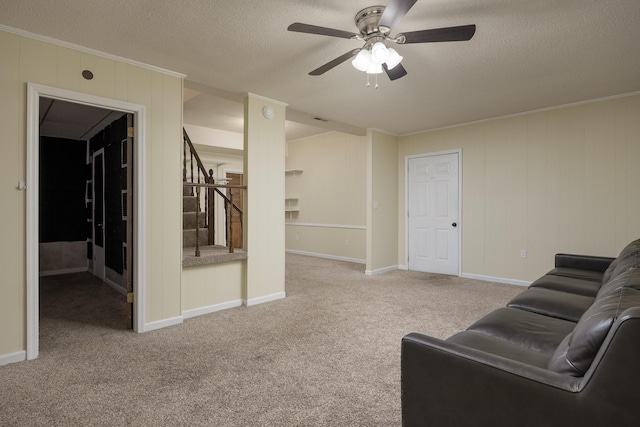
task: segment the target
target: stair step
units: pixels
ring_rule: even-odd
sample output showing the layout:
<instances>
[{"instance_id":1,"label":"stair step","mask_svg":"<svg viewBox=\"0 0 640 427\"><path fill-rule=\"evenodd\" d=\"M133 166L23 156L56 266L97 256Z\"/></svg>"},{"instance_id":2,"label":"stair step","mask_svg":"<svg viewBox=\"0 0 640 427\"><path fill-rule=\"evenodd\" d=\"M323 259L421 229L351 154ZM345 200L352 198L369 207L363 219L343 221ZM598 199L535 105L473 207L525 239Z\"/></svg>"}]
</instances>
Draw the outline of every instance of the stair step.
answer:
<instances>
[{"instance_id":1,"label":"stair step","mask_svg":"<svg viewBox=\"0 0 640 427\"><path fill-rule=\"evenodd\" d=\"M184 229L183 232L183 247L196 247L196 229ZM208 244L208 233L209 233L208 229L204 228L199 230L199 245L203 246Z\"/></svg>"},{"instance_id":2,"label":"stair step","mask_svg":"<svg viewBox=\"0 0 640 427\"><path fill-rule=\"evenodd\" d=\"M193 196L183 196L183 212L196 212L197 210L197 197Z\"/></svg>"},{"instance_id":3,"label":"stair step","mask_svg":"<svg viewBox=\"0 0 640 427\"><path fill-rule=\"evenodd\" d=\"M206 221L206 213L201 211L198 215L196 212L183 212L183 229L196 229L196 214L199 218L199 228L203 228Z\"/></svg>"}]
</instances>

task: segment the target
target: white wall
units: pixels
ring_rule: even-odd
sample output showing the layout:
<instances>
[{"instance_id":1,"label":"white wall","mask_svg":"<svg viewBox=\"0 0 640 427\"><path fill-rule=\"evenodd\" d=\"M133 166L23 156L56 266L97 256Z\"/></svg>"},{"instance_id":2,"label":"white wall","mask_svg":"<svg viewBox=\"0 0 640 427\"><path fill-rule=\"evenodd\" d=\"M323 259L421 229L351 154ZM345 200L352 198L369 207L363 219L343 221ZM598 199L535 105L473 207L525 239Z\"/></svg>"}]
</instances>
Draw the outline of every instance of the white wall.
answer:
<instances>
[{"instance_id":1,"label":"white wall","mask_svg":"<svg viewBox=\"0 0 640 427\"><path fill-rule=\"evenodd\" d=\"M246 189L244 200L244 245L247 251L246 286L244 295L247 305L251 305L285 297L285 245L284 210L281 202L285 195L285 189L283 172L285 168L285 104L254 95L248 94L245 100L245 124L244 140L245 162L243 166ZM268 108L272 113L270 118L262 114Z\"/></svg>"},{"instance_id":2,"label":"white wall","mask_svg":"<svg viewBox=\"0 0 640 427\"><path fill-rule=\"evenodd\" d=\"M146 198L143 202L146 208L144 240L146 291L145 324L161 323L181 316L180 289L181 241L181 164L182 78L177 76L102 56L37 40L26 36L0 31L0 141L2 148L0 159L0 198L4 201L0 206L0 268L4 277L0 285L0 363L4 360L14 361L21 358L26 348L26 193L17 189L18 181L26 181L26 107L28 82L121 101L144 106L146 113L146 153L143 182ZM88 81L82 78L81 73L85 68L94 72L94 80ZM8 359L2 359L2 355L10 355Z\"/></svg>"},{"instance_id":3,"label":"white wall","mask_svg":"<svg viewBox=\"0 0 640 427\"><path fill-rule=\"evenodd\" d=\"M640 208L639 185L640 177L640 94L631 96L566 107L407 136L400 138L398 161L399 200L398 211L398 261L405 259L405 186L403 165L408 155L462 148L462 274L531 281L553 268L554 253L561 252L616 256L624 245L640 236L640 221L636 218ZM520 258L520 249L527 249L527 258Z\"/></svg>"},{"instance_id":4,"label":"white wall","mask_svg":"<svg viewBox=\"0 0 640 427\"><path fill-rule=\"evenodd\" d=\"M398 138L394 136L377 131L369 131L369 148L368 153L369 159L367 201L368 228L367 243L367 274L372 274L396 268L398 264L398 241L397 236L398 214L398 162L397 158L398 148Z\"/></svg>"},{"instance_id":5,"label":"white wall","mask_svg":"<svg viewBox=\"0 0 640 427\"><path fill-rule=\"evenodd\" d=\"M184 128L191 139L192 143L227 149L243 150L243 134L208 128L185 123Z\"/></svg>"},{"instance_id":6,"label":"white wall","mask_svg":"<svg viewBox=\"0 0 640 427\"><path fill-rule=\"evenodd\" d=\"M286 198L297 198L298 213L286 213L286 248L290 251L314 254L365 263L366 257L366 208L367 138L336 132L329 133L288 142L286 165L286 169L303 171L287 173L285 178Z\"/></svg>"}]
</instances>

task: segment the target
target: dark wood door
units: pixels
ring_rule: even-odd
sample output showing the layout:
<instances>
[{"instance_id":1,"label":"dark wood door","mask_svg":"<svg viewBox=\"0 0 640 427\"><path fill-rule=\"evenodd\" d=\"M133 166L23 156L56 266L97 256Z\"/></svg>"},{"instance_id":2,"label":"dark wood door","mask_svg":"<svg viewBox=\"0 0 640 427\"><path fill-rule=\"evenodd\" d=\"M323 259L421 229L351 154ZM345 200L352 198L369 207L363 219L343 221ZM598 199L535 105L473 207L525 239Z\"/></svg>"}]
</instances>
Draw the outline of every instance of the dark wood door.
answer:
<instances>
[{"instance_id":1,"label":"dark wood door","mask_svg":"<svg viewBox=\"0 0 640 427\"><path fill-rule=\"evenodd\" d=\"M231 208L231 212L227 212L227 219L231 214L231 221L227 220L227 236L230 236L230 231L233 238L233 248L243 248L243 233L242 226L240 222L240 214L237 209ZM243 210L243 189L227 189L227 197L231 197L233 194L233 203L241 210ZM228 184L233 185L244 185L243 180L243 174L231 173L227 173L226 176L229 180ZM230 230L230 224L231 223L232 230Z\"/></svg>"}]
</instances>

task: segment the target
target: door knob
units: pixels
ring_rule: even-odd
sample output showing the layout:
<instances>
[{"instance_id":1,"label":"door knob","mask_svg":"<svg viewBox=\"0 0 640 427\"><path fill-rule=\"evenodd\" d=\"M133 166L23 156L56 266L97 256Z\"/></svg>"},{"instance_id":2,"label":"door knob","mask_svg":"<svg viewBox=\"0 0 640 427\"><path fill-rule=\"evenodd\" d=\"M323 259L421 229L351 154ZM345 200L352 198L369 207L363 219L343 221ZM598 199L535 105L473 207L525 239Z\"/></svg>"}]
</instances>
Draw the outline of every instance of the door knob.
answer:
<instances>
[{"instance_id":1,"label":"door knob","mask_svg":"<svg viewBox=\"0 0 640 427\"><path fill-rule=\"evenodd\" d=\"M453 222L452 225L453 227L457 227L457 223L455 222Z\"/></svg>"}]
</instances>

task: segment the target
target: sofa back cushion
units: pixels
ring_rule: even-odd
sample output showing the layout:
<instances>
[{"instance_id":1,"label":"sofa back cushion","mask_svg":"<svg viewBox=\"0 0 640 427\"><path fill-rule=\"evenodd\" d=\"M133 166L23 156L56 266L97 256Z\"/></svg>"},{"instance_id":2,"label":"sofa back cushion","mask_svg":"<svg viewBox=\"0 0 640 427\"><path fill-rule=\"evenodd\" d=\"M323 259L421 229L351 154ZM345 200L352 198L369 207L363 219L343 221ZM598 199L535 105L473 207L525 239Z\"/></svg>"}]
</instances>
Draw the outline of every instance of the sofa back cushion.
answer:
<instances>
[{"instance_id":1,"label":"sofa back cushion","mask_svg":"<svg viewBox=\"0 0 640 427\"><path fill-rule=\"evenodd\" d=\"M609 266L604 273L602 283L605 284L619 274L620 274L631 268L640 268L640 239L630 242L619 254L619 255Z\"/></svg>"},{"instance_id":2,"label":"sofa back cushion","mask_svg":"<svg viewBox=\"0 0 640 427\"><path fill-rule=\"evenodd\" d=\"M612 325L626 308L640 306L640 269L632 268L613 278L603 286L592 305L581 317L572 332L564 338L554 353L549 362L548 368L557 372L578 377L584 376L605 339Z\"/></svg>"}]
</instances>

